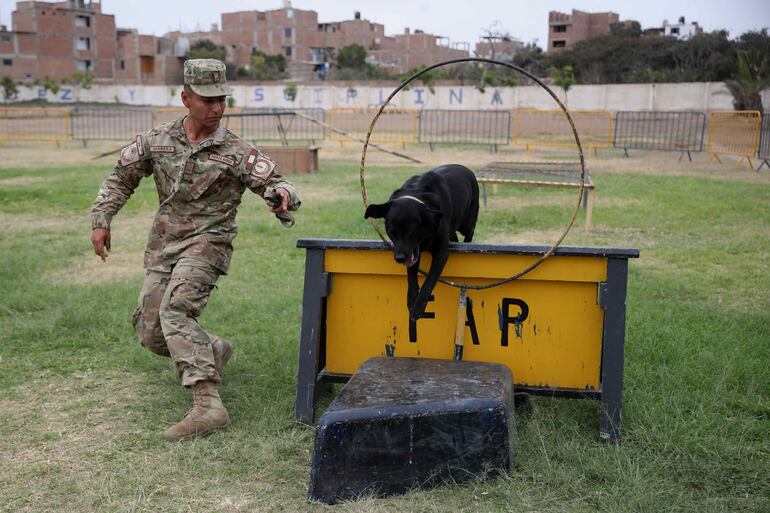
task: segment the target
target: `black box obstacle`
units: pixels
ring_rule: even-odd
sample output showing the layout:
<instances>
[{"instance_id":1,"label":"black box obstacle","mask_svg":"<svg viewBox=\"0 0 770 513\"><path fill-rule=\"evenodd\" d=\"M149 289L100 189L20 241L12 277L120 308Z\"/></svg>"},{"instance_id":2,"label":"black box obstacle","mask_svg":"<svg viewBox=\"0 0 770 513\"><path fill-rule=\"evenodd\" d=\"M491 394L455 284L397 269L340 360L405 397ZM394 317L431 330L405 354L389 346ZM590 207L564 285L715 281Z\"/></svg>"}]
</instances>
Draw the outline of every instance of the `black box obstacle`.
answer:
<instances>
[{"instance_id":1,"label":"black box obstacle","mask_svg":"<svg viewBox=\"0 0 770 513\"><path fill-rule=\"evenodd\" d=\"M365 361L321 417L317 425L309 494L310 499L331 504L369 494L380 496L402 493L412 488L433 486L447 480L459 482L509 469L514 437L512 375L506 366L492 363L427 359L374 357Z\"/></svg>"}]
</instances>

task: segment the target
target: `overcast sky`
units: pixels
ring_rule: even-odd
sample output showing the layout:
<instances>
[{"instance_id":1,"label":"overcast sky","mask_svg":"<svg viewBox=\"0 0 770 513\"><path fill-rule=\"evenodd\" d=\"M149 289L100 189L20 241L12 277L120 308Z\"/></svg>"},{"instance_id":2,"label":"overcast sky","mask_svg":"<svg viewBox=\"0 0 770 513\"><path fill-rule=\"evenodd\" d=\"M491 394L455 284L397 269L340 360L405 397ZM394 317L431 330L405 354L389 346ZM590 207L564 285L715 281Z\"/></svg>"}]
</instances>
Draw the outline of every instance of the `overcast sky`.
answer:
<instances>
[{"instance_id":1,"label":"overcast sky","mask_svg":"<svg viewBox=\"0 0 770 513\"><path fill-rule=\"evenodd\" d=\"M484 30L494 24L525 42L536 40L542 48L547 44L547 23L548 11L557 10L569 13L573 8L591 12L611 10L619 14L621 20L630 19L639 21L643 28L660 25L664 19L674 22L682 15L689 21L696 21L707 31L727 29L733 38L747 31L770 27L770 0L653 0L631 1L578 0L570 1L448 0L292 0L293 8L318 11L319 23L352 19L354 11L360 11L364 19L384 25L386 35L402 34L405 27L447 37L453 42L469 42L472 47ZM214 23L220 24L220 13L244 10L269 10L283 7L283 0L222 0L205 2L192 0L102 0L102 12L115 15L117 27L134 28L145 34L162 35L171 30L206 30ZM17 2L10 0L0 0L0 23L11 26L11 13Z\"/></svg>"}]
</instances>

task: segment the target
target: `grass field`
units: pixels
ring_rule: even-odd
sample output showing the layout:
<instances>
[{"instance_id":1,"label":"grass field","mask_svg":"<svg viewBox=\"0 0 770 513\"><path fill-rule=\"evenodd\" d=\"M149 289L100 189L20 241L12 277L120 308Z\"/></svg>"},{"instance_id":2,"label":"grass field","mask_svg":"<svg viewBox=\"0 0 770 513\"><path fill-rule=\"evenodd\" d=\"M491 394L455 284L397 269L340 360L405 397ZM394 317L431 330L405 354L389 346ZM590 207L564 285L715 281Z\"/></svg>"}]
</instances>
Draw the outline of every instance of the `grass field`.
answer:
<instances>
[{"instance_id":1,"label":"grass field","mask_svg":"<svg viewBox=\"0 0 770 513\"><path fill-rule=\"evenodd\" d=\"M362 216L355 151L328 146L319 174L292 177L305 200L295 227L285 231L254 196L247 197L239 215L240 233L230 274L221 280L200 322L208 329L237 343L221 392L234 422L228 431L188 443L168 444L160 435L190 407L190 393L181 387L169 362L139 347L129 323L143 275L141 265L144 243L158 197L150 180L145 181L113 223L113 253L104 265L91 253L88 209L111 164L86 160L97 148L0 147L0 476L0 512L325 511L703 512L770 511L770 180L767 174L715 166L699 155L695 163L677 162L675 155L636 154L628 161L609 151L591 160L596 196L592 232L585 232L579 219L565 244L640 248L641 258L630 261L622 445L598 443L598 405L590 401L535 399L529 412L518 420L518 448L513 471L496 479L329 507L305 502L314 430L293 423L294 390L300 322L304 253L294 247L298 237L377 238ZM475 241L551 244L568 217L575 199L570 191L501 188L481 215ZM372 158L367 181L370 201L384 200L395 186L425 166L409 166L382 156ZM445 150L432 154L420 148L421 157L435 162L497 160L507 156Z\"/></svg>"}]
</instances>

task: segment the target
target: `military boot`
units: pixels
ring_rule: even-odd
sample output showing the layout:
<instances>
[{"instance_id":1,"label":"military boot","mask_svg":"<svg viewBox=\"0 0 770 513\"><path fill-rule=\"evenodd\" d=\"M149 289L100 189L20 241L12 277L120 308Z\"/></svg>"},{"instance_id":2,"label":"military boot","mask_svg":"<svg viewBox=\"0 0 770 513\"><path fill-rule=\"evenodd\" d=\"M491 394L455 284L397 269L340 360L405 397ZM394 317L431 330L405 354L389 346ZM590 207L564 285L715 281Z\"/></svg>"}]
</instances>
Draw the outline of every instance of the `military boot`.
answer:
<instances>
[{"instance_id":1,"label":"military boot","mask_svg":"<svg viewBox=\"0 0 770 513\"><path fill-rule=\"evenodd\" d=\"M227 427L230 422L229 415L222 403L215 383L208 381L198 381L192 386L193 402L193 407L179 423L165 431L164 438L169 441L179 441L207 434L215 430Z\"/></svg>"},{"instance_id":2,"label":"military boot","mask_svg":"<svg viewBox=\"0 0 770 513\"><path fill-rule=\"evenodd\" d=\"M219 376L219 380L223 379L224 373L224 368L231 357L233 349L231 343L217 336L214 336L214 341L212 345L213 354L215 362L215 369Z\"/></svg>"}]
</instances>

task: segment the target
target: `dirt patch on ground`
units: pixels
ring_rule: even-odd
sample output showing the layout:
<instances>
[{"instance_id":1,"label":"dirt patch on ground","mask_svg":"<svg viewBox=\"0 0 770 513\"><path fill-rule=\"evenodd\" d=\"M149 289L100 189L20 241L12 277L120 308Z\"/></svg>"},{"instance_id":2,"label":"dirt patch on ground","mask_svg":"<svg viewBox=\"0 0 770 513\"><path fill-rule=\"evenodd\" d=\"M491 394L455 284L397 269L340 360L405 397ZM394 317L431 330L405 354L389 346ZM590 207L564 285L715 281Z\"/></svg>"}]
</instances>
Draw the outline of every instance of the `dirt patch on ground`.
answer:
<instances>
[{"instance_id":1,"label":"dirt patch on ground","mask_svg":"<svg viewBox=\"0 0 770 513\"><path fill-rule=\"evenodd\" d=\"M329 186L321 186L315 185L311 187L304 187L300 192L301 199L304 205L310 205L320 203L325 203L343 200L352 200L360 198L360 194Z\"/></svg>"},{"instance_id":2,"label":"dirt patch on ground","mask_svg":"<svg viewBox=\"0 0 770 513\"><path fill-rule=\"evenodd\" d=\"M0 466L0 474L5 482L19 481L12 476L21 472L33 472L36 467L55 468L68 473L76 473L84 479L97 477L98 471L83 459L83 453L98 450L107 451L119 433L127 431L125 411L125 404L138 401L136 379L128 374L76 372L70 376L36 380L32 383L10 389L0 401L0 411L15 413L4 417L4 431L16 433L14 437L5 437L0 444L6 464ZM94 390L98 390L98 400L94 399Z\"/></svg>"},{"instance_id":3,"label":"dirt patch on ground","mask_svg":"<svg viewBox=\"0 0 770 513\"><path fill-rule=\"evenodd\" d=\"M31 185L48 181L48 179L43 177L35 176L18 176L11 178L0 178L0 188L5 187L9 187L24 186Z\"/></svg>"},{"instance_id":4,"label":"dirt patch on ground","mask_svg":"<svg viewBox=\"0 0 770 513\"><path fill-rule=\"evenodd\" d=\"M134 279L144 274L143 263L144 247L151 220L148 216L116 216L111 226L112 244L113 250L104 263L95 255L90 247L87 233L91 230L84 224L84 246L88 248L81 256L73 260L68 261L66 265L52 272L49 277L52 282L79 285L87 285Z\"/></svg>"},{"instance_id":5,"label":"dirt patch on ground","mask_svg":"<svg viewBox=\"0 0 770 513\"><path fill-rule=\"evenodd\" d=\"M77 285L89 285L120 281L137 278L144 274L143 263L143 251L119 252L112 252L105 263L92 252L90 250L65 268L58 269L50 274L49 278L52 282Z\"/></svg>"},{"instance_id":6,"label":"dirt patch on ground","mask_svg":"<svg viewBox=\"0 0 770 513\"><path fill-rule=\"evenodd\" d=\"M76 227L81 225L87 230L90 221L86 218L58 214L54 214L45 217L26 214L13 214L0 212L0 232L7 233L18 233L23 231L48 229L61 230Z\"/></svg>"},{"instance_id":7,"label":"dirt patch on ground","mask_svg":"<svg viewBox=\"0 0 770 513\"><path fill-rule=\"evenodd\" d=\"M505 244L522 245L552 245L564 230L530 230L516 233L496 234L489 238L484 240L484 242Z\"/></svg>"},{"instance_id":8,"label":"dirt patch on ground","mask_svg":"<svg viewBox=\"0 0 770 513\"><path fill-rule=\"evenodd\" d=\"M88 164L104 165L106 169L111 168L117 160L120 148L130 141L123 143L115 141L90 141L85 148L81 142L73 141L63 141L58 146L54 143L19 141L10 141L3 143L0 147L0 160L6 168L41 168ZM114 154L95 160L93 157L112 150L119 150Z\"/></svg>"}]
</instances>

